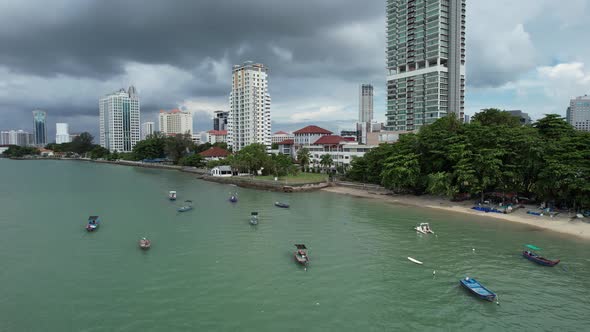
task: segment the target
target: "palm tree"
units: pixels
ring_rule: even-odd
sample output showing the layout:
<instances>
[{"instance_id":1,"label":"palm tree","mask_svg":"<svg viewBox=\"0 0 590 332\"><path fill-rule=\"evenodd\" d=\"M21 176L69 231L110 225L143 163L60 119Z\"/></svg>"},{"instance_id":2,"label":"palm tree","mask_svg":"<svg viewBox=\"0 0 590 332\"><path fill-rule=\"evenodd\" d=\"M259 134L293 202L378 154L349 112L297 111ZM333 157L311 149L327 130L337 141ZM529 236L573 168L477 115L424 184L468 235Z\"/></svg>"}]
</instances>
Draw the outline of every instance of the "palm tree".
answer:
<instances>
[{"instance_id":1,"label":"palm tree","mask_svg":"<svg viewBox=\"0 0 590 332\"><path fill-rule=\"evenodd\" d=\"M299 162L302 167L303 165L304 170L306 171L307 166L310 164L311 159L311 155L308 149L306 148L301 148L301 149L297 151L297 159Z\"/></svg>"},{"instance_id":2,"label":"palm tree","mask_svg":"<svg viewBox=\"0 0 590 332\"><path fill-rule=\"evenodd\" d=\"M333 165L333 160L331 155L327 154L325 154L321 156L320 161L320 166L321 164L325 171L326 170L331 167L332 163Z\"/></svg>"}]
</instances>

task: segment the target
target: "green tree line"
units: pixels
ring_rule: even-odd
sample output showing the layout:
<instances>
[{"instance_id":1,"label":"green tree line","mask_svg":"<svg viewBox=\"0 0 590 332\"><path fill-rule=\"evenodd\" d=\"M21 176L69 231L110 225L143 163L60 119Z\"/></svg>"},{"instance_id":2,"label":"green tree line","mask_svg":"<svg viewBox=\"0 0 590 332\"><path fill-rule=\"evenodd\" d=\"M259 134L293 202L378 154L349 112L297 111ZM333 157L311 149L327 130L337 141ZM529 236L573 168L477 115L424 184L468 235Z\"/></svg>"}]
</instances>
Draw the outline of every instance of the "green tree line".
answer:
<instances>
[{"instance_id":1,"label":"green tree line","mask_svg":"<svg viewBox=\"0 0 590 332\"><path fill-rule=\"evenodd\" d=\"M514 192L572 208L590 208L590 133L577 131L558 115L554 114L547 115L532 125L522 126L516 117L496 109L487 109L475 115L471 124L464 124L452 116L443 118L428 126L423 127L418 133L402 135L397 143L381 145L367 153L364 157L353 160L352 167L347 176L352 180L379 184L397 192L420 194L426 193L451 197L466 194L483 198L486 192Z\"/></svg>"}]
</instances>

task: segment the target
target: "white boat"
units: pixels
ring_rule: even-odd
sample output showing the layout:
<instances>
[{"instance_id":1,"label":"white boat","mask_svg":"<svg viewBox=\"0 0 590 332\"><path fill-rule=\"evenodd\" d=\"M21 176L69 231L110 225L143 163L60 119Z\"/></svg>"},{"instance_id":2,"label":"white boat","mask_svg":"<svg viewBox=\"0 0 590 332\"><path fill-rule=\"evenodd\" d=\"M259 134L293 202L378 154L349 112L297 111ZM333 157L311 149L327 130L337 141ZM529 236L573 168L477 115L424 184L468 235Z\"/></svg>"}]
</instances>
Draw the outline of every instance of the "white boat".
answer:
<instances>
[{"instance_id":1,"label":"white boat","mask_svg":"<svg viewBox=\"0 0 590 332\"><path fill-rule=\"evenodd\" d=\"M415 227L415 229L418 233L427 234L434 234L428 223L421 223L421 224Z\"/></svg>"},{"instance_id":2,"label":"white boat","mask_svg":"<svg viewBox=\"0 0 590 332\"><path fill-rule=\"evenodd\" d=\"M417 260L411 257L407 257L408 259L409 260L417 264L421 265L424 263L422 262Z\"/></svg>"},{"instance_id":3,"label":"white boat","mask_svg":"<svg viewBox=\"0 0 590 332\"><path fill-rule=\"evenodd\" d=\"M176 191L170 191L169 194L169 200L176 200L177 196L177 195Z\"/></svg>"},{"instance_id":4,"label":"white boat","mask_svg":"<svg viewBox=\"0 0 590 332\"><path fill-rule=\"evenodd\" d=\"M251 213L250 224L253 225L257 225L258 223L258 212L253 212Z\"/></svg>"}]
</instances>

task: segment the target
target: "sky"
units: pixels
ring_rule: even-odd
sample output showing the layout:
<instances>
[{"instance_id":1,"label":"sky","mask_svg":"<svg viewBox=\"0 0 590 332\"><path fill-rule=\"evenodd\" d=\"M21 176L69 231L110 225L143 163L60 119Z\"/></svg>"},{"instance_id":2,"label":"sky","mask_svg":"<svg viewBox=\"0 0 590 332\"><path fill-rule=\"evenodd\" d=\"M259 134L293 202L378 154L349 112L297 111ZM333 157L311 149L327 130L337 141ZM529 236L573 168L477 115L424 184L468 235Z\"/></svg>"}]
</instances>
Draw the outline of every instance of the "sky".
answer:
<instances>
[{"instance_id":1,"label":"sky","mask_svg":"<svg viewBox=\"0 0 590 332\"><path fill-rule=\"evenodd\" d=\"M358 91L360 83L372 83L375 88L375 116L377 121L385 121L385 0L362 1L352 0L308 0L288 1L266 0L178 0L156 1L130 0L1 0L0 5L0 130L17 129L32 130L32 109L42 109L48 111L48 133L53 138L56 121L69 123L71 132L98 132L98 98L133 84L140 94L142 121L155 121L158 110L178 108L193 112L196 131L212 129L212 111L227 110L232 66L248 60L269 66L269 90L272 100L273 131L297 129L312 123L334 130L352 128L358 113ZM586 41L590 26L590 0L493 0L467 0L467 75L466 114L473 114L482 108L521 109L536 119L548 113L564 114L570 98L590 92L590 44Z\"/></svg>"}]
</instances>

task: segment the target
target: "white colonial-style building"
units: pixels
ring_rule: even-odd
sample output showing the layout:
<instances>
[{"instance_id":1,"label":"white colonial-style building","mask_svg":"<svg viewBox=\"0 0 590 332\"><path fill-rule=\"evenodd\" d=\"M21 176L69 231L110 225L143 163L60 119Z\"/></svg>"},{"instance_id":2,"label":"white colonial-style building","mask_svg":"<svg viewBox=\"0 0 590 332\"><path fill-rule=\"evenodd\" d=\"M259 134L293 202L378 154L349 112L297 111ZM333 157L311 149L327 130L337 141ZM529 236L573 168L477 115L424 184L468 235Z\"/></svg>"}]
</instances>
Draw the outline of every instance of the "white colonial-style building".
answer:
<instances>
[{"instance_id":1,"label":"white colonial-style building","mask_svg":"<svg viewBox=\"0 0 590 332\"><path fill-rule=\"evenodd\" d=\"M232 171L231 166L227 166L223 165L225 166L219 166L215 167L210 170L210 174L215 177L231 177L233 172Z\"/></svg>"}]
</instances>

